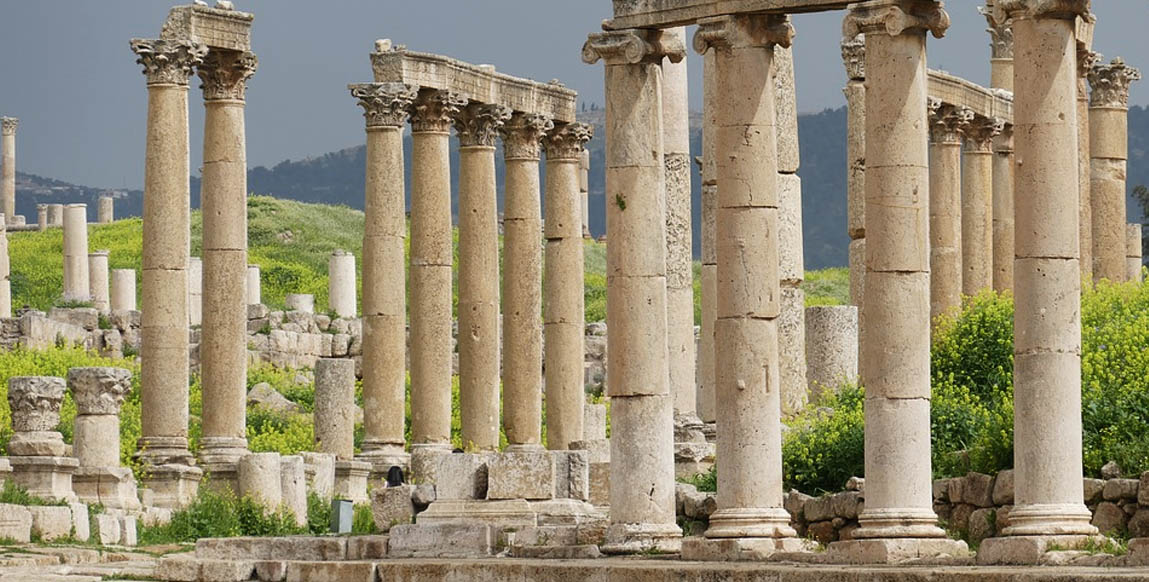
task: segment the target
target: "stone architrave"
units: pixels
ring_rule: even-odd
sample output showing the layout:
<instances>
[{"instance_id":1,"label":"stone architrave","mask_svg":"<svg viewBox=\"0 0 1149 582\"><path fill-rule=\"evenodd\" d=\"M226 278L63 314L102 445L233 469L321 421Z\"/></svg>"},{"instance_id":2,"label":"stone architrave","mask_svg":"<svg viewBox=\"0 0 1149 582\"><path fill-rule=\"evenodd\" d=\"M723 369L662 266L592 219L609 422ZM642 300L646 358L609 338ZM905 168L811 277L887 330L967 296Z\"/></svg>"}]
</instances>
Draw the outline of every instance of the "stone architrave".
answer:
<instances>
[{"instance_id":1,"label":"stone architrave","mask_svg":"<svg viewBox=\"0 0 1149 582\"><path fill-rule=\"evenodd\" d=\"M12 480L32 494L43 498L73 501L72 476L79 462L74 458L65 456L65 446L62 435L58 430L60 411L65 391L65 379L54 377L13 377L8 380L8 400L12 416L12 426L13 434L8 444L8 459L12 467Z\"/></svg>"},{"instance_id":2,"label":"stone architrave","mask_svg":"<svg viewBox=\"0 0 1149 582\"><path fill-rule=\"evenodd\" d=\"M497 186L495 172L495 147L499 129L512 116L512 110L503 106L473 103L461 109L453 119L460 145L459 164L459 205L458 328L457 341L462 442L465 448L483 451L498 450L500 420L499 287Z\"/></svg>"},{"instance_id":3,"label":"stone architrave","mask_svg":"<svg viewBox=\"0 0 1149 582\"><path fill-rule=\"evenodd\" d=\"M9 244L8 242L6 224L3 218L0 218L0 318L8 318L12 317Z\"/></svg>"},{"instance_id":4,"label":"stone architrave","mask_svg":"<svg viewBox=\"0 0 1149 582\"><path fill-rule=\"evenodd\" d=\"M71 368L68 373L67 383L77 407L77 415L74 422L73 451L80 464L73 476L73 486L78 497L83 503L100 504L112 509L135 510L140 508L136 483L131 470L120 465L120 410L125 398L131 390L131 371L121 368L101 367Z\"/></svg>"},{"instance_id":5,"label":"stone architrave","mask_svg":"<svg viewBox=\"0 0 1149 582\"><path fill-rule=\"evenodd\" d=\"M933 99L929 100L930 129L929 182L929 251L930 321L960 307L963 277L962 262L962 212L961 195L962 189L961 156L963 129L973 120L973 112L967 108L954 106Z\"/></svg>"},{"instance_id":6,"label":"stone architrave","mask_svg":"<svg viewBox=\"0 0 1149 582\"><path fill-rule=\"evenodd\" d=\"M788 47L795 32L786 16L744 15L703 20L695 34L694 45L699 52L714 51L717 99L715 149L718 191L715 228L717 261L717 319L715 328L717 433L717 456L722 459L717 505L705 534L708 542L693 541L682 548L688 557L706 557L697 549L729 540L737 544L753 544L765 537L772 544L769 551L801 548L783 505L781 443L781 390L778 318L780 313L779 240L780 186L776 127L775 46Z\"/></svg>"},{"instance_id":7,"label":"stone architrave","mask_svg":"<svg viewBox=\"0 0 1149 582\"><path fill-rule=\"evenodd\" d=\"M246 272L246 283L245 288L247 303L249 305L257 305L262 303L260 269L259 265L248 265Z\"/></svg>"},{"instance_id":8,"label":"stone architrave","mask_svg":"<svg viewBox=\"0 0 1149 582\"><path fill-rule=\"evenodd\" d=\"M97 222L100 224L108 224L114 222L114 198L110 195L100 195L98 202L98 207Z\"/></svg>"},{"instance_id":9,"label":"stone architrave","mask_svg":"<svg viewBox=\"0 0 1149 582\"><path fill-rule=\"evenodd\" d=\"M64 285L63 296L66 301L86 302L91 300L90 291L87 225L87 208L85 204L68 204L64 210L63 234L64 242L63 246L64 256Z\"/></svg>"},{"instance_id":10,"label":"stone architrave","mask_svg":"<svg viewBox=\"0 0 1149 582\"><path fill-rule=\"evenodd\" d=\"M582 51L582 59L589 64L605 61L607 152L606 164L607 260L607 323L611 334L607 388L612 400L610 518L603 547L606 552L624 553L648 550L677 551L681 546L681 531L674 521L673 403L668 384L666 329L666 245L665 196L661 94L661 63L664 56L683 59L686 47L658 31L636 29L591 34Z\"/></svg>"},{"instance_id":11,"label":"stone architrave","mask_svg":"<svg viewBox=\"0 0 1149 582\"><path fill-rule=\"evenodd\" d=\"M131 311L137 309L136 280L136 271L132 269L114 269L111 273L111 286L110 309L113 312Z\"/></svg>"},{"instance_id":12,"label":"stone architrave","mask_svg":"<svg viewBox=\"0 0 1149 582\"><path fill-rule=\"evenodd\" d=\"M329 281L328 307L337 317L346 318L355 318L357 314L356 271L354 254L341 250L335 250L330 257L328 265Z\"/></svg>"},{"instance_id":13,"label":"stone architrave","mask_svg":"<svg viewBox=\"0 0 1149 582\"><path fill-rule=\"evenodd\" d=\"M9 222L15 215L15 179L16 135L19 119L11 117L0 117L0 210Z\"/></svg>"},{"instance_id":14,"label":"stone architrave","mask_svg":"<svg viewBox=\"0 0 1149 582\"><path fill-rule=\"evenodd\" d=\"M101 313L106 313L110 311L109 281L109 250L98 250L88 254L89 278L89 293L93 307Z\"/></svg>"},{"instance_id":15,"label":"stone architrave","mask_svg":"<svg viewBox=\"0 0 1149 582\"><path fill-rule=\"evenodd\" d=\"M543 295L544 365L546 393L547 447L553 450L569 449L573 443L584 439L584 346L585 336L584 269L580 268L583 263L584 245L575 223L577 204L575 189L578 185L579 160L585 144L592 138L593 128L587 124L573 123L556 126L545 138L546 172L544 238L545 267Z\"/></svg>"},{"instance_id":16,"label":"stone architrave","mask_svg":"<svg viewBox=\"0 0 1149 582\"><path fill-rule=\"evenodd\" d=\"M843 90L847 104L847 139L846 143L847 169L847 233L850 238L848 257L850 279L850 302L858 308L858 335L859 351L864 343L864 315L862 311L864 300L865 258L865 131L866 123L865 50L866 44L863 34L841 40L841 53L848 80Z\"/></svg>"},{"instance_id":17,"label":"stone architrave","mask_svg":"<svg viewBox=\"0 0 1149 582\"><path fill-rule=\"evenodd\" d=\"M1077 153L1063 144L1077 143L1075 20L1088 16L1088 0L1041 2L1030 0L999 0L996 8L1013 18L1016 46L1026 48L1015 53L1015 145L1019 164L1016 169L1016 192L1032 193L1016 199L1014 354L1015 433L1014 505L1002 537L984 540L978 555L979 563L1013 562L1019 550L1052 541L1065 549L1075 549L1097 533L1084 500L1082 477L1080 269L1078 265L1079 227ZM870 485L867 481L867 507L870 499Z\"/></svg>"},{"instance_id":18,"label":"stone architrave","mask_svg":"<svg viewBox=\"0 0 1149 582\"><path fill-rule=\"evenodd\" d=\"M421 90L412 106L412 185L410 219L410 328L411 436L412 472L419 478L413 458L423 450L431 456L450 451L452 351L452 238L450 160L449 154L451 117L467 104L467 99L447 91Z\"/></svg>"},{"instance_id":19,"label":"stone architrave","mask_svg":"<svg viewBox=\"0 0 1149 582\"><path fill-rule=\"evenodd\" d=\"M1089 117L1090 177L1090 189L1092 216L1093 258L1093 275L1095 280L1107 279L1116 282L1126 281L1125 249L1126 202L1126 178L1128 151L1128 96L1131 83L1141 78L1141 71L1126 65L1122 59L1116 58L1110 64L1095 64L1087 75L1091 86Z\"/></svg>"},{"instance_id":20,"label":"stone architrave","mask_svg":"<svg viewBox=\"0 0 1149 582\"><path fill-rule=\"evenodd\" d=\"M364 111L366 130L365 230L362 249L363 381L365 434L360 459L372 463L374 474L384 474L392 466L406 467L410 461L404 450L406 379L406 283L404 257L407 228L405 213L403 131L419 89L405 84L352 84L349 89Z\"/></svg>"},{"instance_id":21,"label":"stone architrave","mask_svg":"<svg viewBox=\"0 0 1149 582\"><path fill-rule=\"evenodd\" d=\"M994 139L1004 130L1004 119L976 116L965 128L961 162L961 204L962 294L972 296L992 287L993 275L993 183Z\"/></svg>"},{"instance_id":22,"label":"stone architrave","mask_svg":"<svg viewBox=\"0 0 1149 582\"><path fill-rule=\"evenodd\" d=\"M947 539L932 508L932 479L930 457L930 255L928 205L933 201L927 148L928 134L926 32L941 38L950 24L941 2L914 0L873 0L852 4L843 24L846 38L865 32L866 50L866 263L864 312L868 329L861 360L865 385L865 427L866 503L852 540L831 543L828 554L831 560L851 562L888 562L942 554L965 555L965 543Z\"/></svg>"},{"instance_id":23,"label":"stone architrave","mask_svg":"<svg viewBox=\"0 0 1149 582\"><path fill-rule=\"evenodd\" d=\"M188 112L188 80L194 66L201 63L208 50L205 45L188 41L136 39L130 44L147 77L148 95L147 147L145 169L145 204L143 216L141 351L141 409L142 435L138 445L147 474L141 481L156 493L158 505L176 507L193 499L201 474L188 450L188 394L189 342L188 267L190 239Z\"/></svg>"},{"instance_id":24,"label":"stone architrave","mask_svg":"<svg viewBox=\"0 0 1149 582\"><path fill-rule=\"evenodd\" d=\"M1126 230L1127 250L1127 280L1140 283L1143 279L1143 226L1138 223L1129 223Z\"/></svg>"},{"instance_id":25,"label":"stone architrave","mask_svg":"<svg viewBox=\"0 0 1149 582\"><path fill-rule=\"evenodd\" d=\"M503 424L509 446L513 449L541 449L542 395L543 373L538 364L543 361L542 250L539 244L539 233L543 230L539 176L540 140L555 127L553 121L547 116L516 113L501 129L506 171L503 216L502 338ZM573 209L575 216L564 215L563 219L579 218L578 198L574 206L554 209L558 211ZM563 397L561 386L556 381L554 397ZM561 432L551 438L564 438ZM563 406L556 398L554 406ZM551 346L561 350L569 347Z\"/></svg>"}]
</instances>

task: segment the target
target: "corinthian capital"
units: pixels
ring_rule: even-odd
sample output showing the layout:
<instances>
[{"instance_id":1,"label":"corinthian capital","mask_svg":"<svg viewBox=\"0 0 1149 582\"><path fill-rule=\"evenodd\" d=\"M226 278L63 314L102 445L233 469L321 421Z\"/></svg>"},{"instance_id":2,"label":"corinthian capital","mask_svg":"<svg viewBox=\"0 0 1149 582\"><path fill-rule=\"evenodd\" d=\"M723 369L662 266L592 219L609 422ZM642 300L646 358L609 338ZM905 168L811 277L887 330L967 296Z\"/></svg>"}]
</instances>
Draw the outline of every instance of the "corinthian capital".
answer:
<instances>
[{"instance_id":1,"label":"corinthian capital","mask_svg":"<svg viewBox=\"0 0 1149 582\"><path fill-rule=\"evenodd\" d=\"M544 143L548 160L562 160L579 161L585 145L593 136L593 127L583 123L569 123L558 125L546 136Z\"/></svg>"},{"instance_id":2,"label":"corinthian capital","mask_svg":"<svg viewBox=\"0 0 1149 582\"><path fill-rule=\"evenodd\" d=\"M897 36L909 31L928 30L936 38L942 38L950 25L949 15L944 9L943 2L936 0L869 0L852 5L843 22L843 37L852 38L861 33L873 33Z\"/></svg>"},{"instance_id":3,"label":"corinthian capital","mask_svg":"<svg viewBox=\"0 0 1149 582\"><path fill-rule=\"evenodd\" d=\"M1054 19L1062 19L1073 20L1079 17L1090 20L1090 0L995 0L995 12L1000 13L996 18L1007 19L1011 18Z\"/></svg>"},{"instance_id":4,"label":"corinthian capital","mask_svg":"<svg viewBox=\"0 0 1149 582\"><path fill-rule=\"evenodd\" d=\"M1119 56L1108 64L1095 64L1089 71L1088 78L1091 88L1091 107L1114 108L1128 108L1128 97L1131 83L1141 79L1141 74L1138 69L1127 66Z\"/></svg>"},{"instance_id":5,"label":"corinthian capital","mask_svg":"<svg viewBox=\"0 0 1149 582\"><path fill-rule=\"evenodd\" d=\"M201 86L205 100L241 100L245 99L246 82L255 72L258 66L258 59L255 54L249 51L232 51L210 50L197 69L197 73L201 80Z\"/></svg>"},{"instance_id":6,"label":"corinthian capital","mask_svg":"<svg viewBox=\"0 0 1149 582\"><path fill-rule=\"evenodd\" d=\"M59 422L59 414L65 391L65 381L60 377L14 377L9 379L8 399L12 416L13 428L16 432L55 431Z\"/></svg>"},{"instance_id":7,"label":"corinthian capital","mask_svg":"<svg viewBox=\"0 0 1149 582\"><path fill-rule=\"evenodd\" d=\"M18 118L8 117L0 117L0 134L5 135L15 135L19 122Z\"/></svg>"},{"instance_id":8,"label":"corinthian capital","mask_svg":"<svg viewBox=\"0 0 1149 582\"><path fill-rule=\"evenodd\" d=\"M659 65L664 57L675 63L681 62L685 55L685 46L680 36L666 33L659 30L634 29L589 34L581 52L582 60L588 64L593 64L602 59L608 65L633 64L647 63Z\"/></svg>"},{"instance_id":9,"label":"corinthian capital","mask_svg":"<svg viewBox=\"0 0 1149 582\"><path fill-rule=\"evenodd\" d=\"M973 120L975 115L973 111L967 107L957 106L945 103L933 98L929 98L928 103L931 142L937 144L961 144L963 134Z\"/></svg>"},{"instance_id":10,"label":"corinthian capital","mask_svg":"<svg viewBox=\"0 0 1149 582\"><path fill-rule=\"evenodd\" d=\"M1013 42L1012 19L1007 15L997 13L994 8L994 0L986 0L986 5L977 9L986 18L988 26L986 30L991 36L991 57L997 59L1013 59Z\"/></svg>"},{"instance_id":11,"label":"corinthian capital","mask_svg":"<svg viewBox=\"0 0 1149 582\"><path fill-rule=\"evenodd\" d=\"M86 415L107 415L118 414L125 398L131 389L131 372L126 369L110 367L81 367L69 369L67 382L76 403L78 413Z\"/></svg>"},{"instance_id":12,"label":"corinthian capital","mask_svg":"<svg viewBox=\"0 0 1149 582\"><path fill-rule=\"evenodd\" d=\"M529 159L537 160L540 155L540 141L548 132L554 129L554 122L548 115L515 113L509 122L502 126L500 130L503 141L505 159Z\"/></svg>"},{"instance_id":13,"label":"corinthian capital","mask_svg":"<svg viewBox=\"0 0 1149 582\"><path fill-rule=\"evenodd\" d=\"M461 147L482 146L494 147L499 130L511 117L513 112L510 108L501 105L483 104L475 103L461 109L452 119Z\"/></svg>"},{"instance_id":14,"label":"corinthian capital","mask_svg":"<svg viewBox=\"0 0 1149 582\"><path fill-rule=\"evenodd\" d=\"M993 153L994 138L1002 134L1005 126L1005 120L997 117L989 117L975 116L964 128L965 141L964 146L967 151L974 152Z\"/></svg>"},{"instance_id":15,"label":"corinthian capital","mask_svg":"<svg viewBox=\"0 0 1149 582\"><path fill-rule=\"evenodd\" d=\"M432 132L445 133L450 130L452 117L468 104L469 100L455 93L439 90L430 90L425 92L421 92L414 102L411 118L413 132Z\"/></svg>"},{"instance_id":16,"label":"corinthian capital","mask_svg":"<svg viewBox=\"0 0 1149 582\"><path fill-rule=\"evenodd\" d=\"M850 38L843 38L841 42L841 52L844 65L846 69L847 75L850 80L865 80L865 37L863 33L857 36Z\"/></svg>"},{"instance_id":17,"label":"corinthian capital","mask_svg":"<svg viewBox=\"0 0 1149 582\"><path fill-rule=\"evenodd\" d=\"M356 98L363 109L367 127L399 127L405 124L411 112L411 107L418 95L418 87L399 83L367 83L349 85L352 96Z\"/></svg>"},{"instance_id":18,"label":"corinthian capital","mask_svg":"<svg viewBox=\"0 0 1149 582\"><path fill-rule=\"evenodd\" d=\"M1095 65L1101 60L1102 55L1079 45L1077 51L1077 72L1079 78L1087 78Z\"/></svg>"},{"instance_id":19,"label":"corinthian capital","mask_svg":"<svg viewBox=\"0 0 1149 582\"><path fill-rule=\"evenodd\" d=\"M723 16L700 20L693 38L693 48L700 54L705 54L710 48L723 49L739 47L771 47L776 45L789 48L795 35L795 31L787 15L761 14L749 14L751 15Z\"/></svg>"},{"instance_id":20,"label":"corinthian capital","mask_svg":"<svg viewBox=\"0 0 1149 582\"><path fill-rule=\"evenodd\" d=\"M206 45L185 40L149 39L133 39L130 43L131 50L138 56L137 63L143 65L148 85L161 84L187 85L194 67L201 63L209 51Z\"/></svg>"}]
</instances>

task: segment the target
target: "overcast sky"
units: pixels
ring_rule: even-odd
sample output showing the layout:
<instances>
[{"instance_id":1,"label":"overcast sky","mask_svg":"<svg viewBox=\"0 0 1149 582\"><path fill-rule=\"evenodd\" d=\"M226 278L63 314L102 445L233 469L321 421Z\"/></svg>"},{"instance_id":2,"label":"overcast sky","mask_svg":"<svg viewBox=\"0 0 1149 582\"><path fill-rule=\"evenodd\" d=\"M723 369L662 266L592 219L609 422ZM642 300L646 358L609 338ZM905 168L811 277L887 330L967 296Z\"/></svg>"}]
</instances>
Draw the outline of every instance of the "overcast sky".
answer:
<instances>
[{"instance_id":1,"label":"overcast sky","mask_svg":"<svg viewBox=\"0 0 1149 582\"><path fill-rule=\"evenodd\" d=\"M609 0L235 0L238 9L256 13L252 44L261 64L247 91L248 165L264 165L321 154L364 142L363 120L345 85L372 80L368 55L376 38L390 38L415 50L444 54L474 63L495 64L500 71L545 81L556 78L578 91L583 101L602 103L602 65L586 66L579 58L582 43L610 14ZM142 185L146 112L145 79L127 46L131 37L156 37L171 4L160 0L0 0L0 115L19 116L18 169L92 187L138 188ZM839 51L841 13L796 16L795 56L799 107L803 113L842 106L845 75ZM977 0L950 0L946 5L953 22L946 39L929 41L930 65L987 85L990 53L984 19L976 12ZM1094 0L1094 10L1099 20L1094 48L1107 57L1122 56L1132 65L1149 67L1142 59L1149 54L1149 0ZM191 100L192 168L199 168L202 128L202 96L197 79L192 81ZM692 107L701 107L700 56L690 54ZM1135 85L1131 103L1149 106L1149 81Z\"/></svg>"}]
</instances>

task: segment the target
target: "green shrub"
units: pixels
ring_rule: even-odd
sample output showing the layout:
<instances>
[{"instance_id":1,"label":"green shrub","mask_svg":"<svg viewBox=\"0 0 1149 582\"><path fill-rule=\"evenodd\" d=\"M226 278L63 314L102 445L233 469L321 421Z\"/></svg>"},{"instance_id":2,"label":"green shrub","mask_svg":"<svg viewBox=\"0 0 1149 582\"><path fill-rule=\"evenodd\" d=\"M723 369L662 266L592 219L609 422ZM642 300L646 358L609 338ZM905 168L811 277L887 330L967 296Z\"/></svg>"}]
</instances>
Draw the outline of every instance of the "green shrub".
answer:
<instances>
[{"instance_id":1,"label":"green shrub","mask_svg":"<svg viewBox=\"0 0 1149 582\"><path fill-rule=\"evenodd\" d=\"M142 526L139 532L140 545L150 545L193 542L199 538L212 537L262 536L281 536L307 533L308 528L298 526L293 515L286 510L271 511L249 498L238 498L229 491L221 492L215 491L205 482L201 486L194 501L185 508L174 512L170 523L154 526Z\"/></svg>"},{"instance_id":2,"label":"green shrub","mask_svg":"<svg viewBox=\"0 0 1149 582\"><path fill-rule=\"evenodd\" d=\"M782 444L784 481L786 488L796 488L806 493L813 494L823 491L838 491L850 477L863 475L864 432L863 427L863 392L858 386L844 386L835 394L828 394L823 401L811 406L790 420L790 430L785 433Z\"/></svg>"}]
</instances>

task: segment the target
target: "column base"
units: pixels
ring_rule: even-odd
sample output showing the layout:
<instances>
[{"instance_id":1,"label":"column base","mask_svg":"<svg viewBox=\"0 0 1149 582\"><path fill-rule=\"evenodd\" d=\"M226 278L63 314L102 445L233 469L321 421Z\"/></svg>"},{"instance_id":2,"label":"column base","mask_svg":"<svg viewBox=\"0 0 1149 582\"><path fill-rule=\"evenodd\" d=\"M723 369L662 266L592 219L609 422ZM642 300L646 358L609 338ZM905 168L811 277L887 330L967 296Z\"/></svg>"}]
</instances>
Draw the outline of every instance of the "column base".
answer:
<instances>
[{"instance_id":1,"label":"column base","mask_svg":"<svg viewBox=\"0 0 1149 582\"><path fill-rule=\"evenodd\" d=\"M781 553L812 552L816 550L818 544L810 540L794 537L772 538L745 538L711 539L700 537L689 537L682 540L681 556L683 560L696 561L764 561L774 554Z\"/></svg>"},{"instance_id":2,"label":"column base","mask_svg":"<svg viewBox=\"0 0 1149 582\"><path fill-rule=\"evenodd\" d=\"M790 514L783 508L740 508L720 509L710 516L709 526L704 535L708 539L723 538L796 538L798 533L790 526Z\"/></svg>"},{"instance_id":3,"label":"column base","mask_svg":"<svg viewBox=\"0 0 1149 582\"><path fill-rule=\"evenodd\" d=\"M1091 524L1092 515L1084 504L1029 504L1027 505L1017 505L1010 513L1009 526L1003 530L1003 536L1025 536L1078 535L1090 536L1098 534L1098 529Z\"/></svg>"},{"instance_id":4,"label":"column base","mask_svg":"<svg viewBox=\"0 0 1149 582\"><path fill-rule=\"evenodd\" d=\"M238 493L238 463L241 458L250 454L246 438L222 437L204 437L201 441L199 456L199 464L207 478L204 484L214 491L223 491L228 488L232 493Z\"/></svg>"},{"instance_id":5,"label":"column base","mask_svg":"<svg viewBox=\"0 0 1149 582\"><path fill-rule=\"evenodd\" d=\"M92 504L101 504L110 509L137 511L141 509L136 481L130 468L122 467L78 467L72 477L72 488L81 502Z\"/></svg>"},{"instance_id":6,"label":"column base","mask_svg":"<svg viewBox=\"0 0 1149 582\"><path fill-rule=\"evenodd\" d=\"M184 437L141 437L137 442L138 450L137 457L145 466L182 465L190 467L196 465L195 460L188 448L188 439Z\"/></svg>"},{"instance_id":7,"label":"column base","mask_svg":"<svg viewBox=\"0 0 1149 582\"><path fill-rule=\"evenodd\" d=\"M826 552L826 560L831 563L854 564L893 564L910 560L929 558L968 558L970 554L967 544L963 541L946 538L888 538L886 539L857 539L846 541L831 542Z\"/></svg>"},{"instance_id":8,"label":"column base","mask_svg":"<svg viewBox=\"0 0 1149 582\"><path fill-rule=\"evenodd\" d=\"M1048 553L1054 551L1079 550L1093 543L1101 545L1107 541L1106 536L1094 535L1040 535L1030 536L1018 535L1018 536L987 538L981 543L977 555L977 565L1030 565L1041 564Z\"/></svg>"},{"instance_id":9,"label":"column base","mask_svg":"<svg viewBox=\"0 0 1149 582\"><path fill-rule=\"evenodd\" d=\"M422 483L434 483L436 476L439 459L442 455L450 454L452 449L449 443L422 443L420 444L412 444L410 448L410 480Z\"/></svg>"},{"instance_id":10,"label":"column base","mask_svg":"<svg viewBox=\"0 0 1149 582\"><path fill-rule=\"evenodd\" d=\"M76 500L72 482L72 477L79 464L78 460L72 457L52 456L10 456L9 459L13 472L11 477L14 482L24 488L30 494L38 497L71 502Z\"/></svg>"},{"instance_id":11,"label":"column base","mask_svg":"<svg viewBox=\"0 0 1149 582\"><path fill-rule=\"evenodd\" d=\"M158 507L178 509L188 506L194 500L198 492L199 484L203 476L203 471L197 467L180 464L167 464L146 467L140 480L143 486L152 491L152 503Z\"/></svg>"},{"instance_id":12,"label":"column base","mask_svg":"<svg viewBox=\"0 0 1149 582\"><path fill-rule=\"evenodd\" d=\"M404 450L402 445L388 444L377 444L364 442L363 451L356 457L357 461L369 463L371 467L370 480L385 480L391 467L398 467L403 471L405 481L410 482L411 456Z\"/></svg>"},{"instance_id":13,"label":"column base","mask_svg":"<svg viewBox=\"0 0 1149 582\"><path fill-rule=\"evenodd\" d=\"M418 525L431 525L462 522L481 523L502 528L513 528L537 525L537 515L527 500L500 500L494 501L466 499L443 499L432 502L426 511L417 514L415 520Z\"/></svg>"},{"instance_id":14,"label":"column base","mask_svg":"<svg viewBox=\"0 0 1149 582\"><path fill-rule=\"evenodd\" d=\"M853 537L857 539L896 539L919 538L946 538L946 533L937 524L937 516L931 509L913 508L893 508L885 509L864 510L859 517L860 528L854 532Z\"/></svg>"},{"instance_id":15,"label":"column base","mask_svg":"<svg viewBox=\"0 0 1149 582\"><path fill-rule=\"evenodd\" d=\"M354 460L346 460L342 461L336 460L335 465L334 497L338 499L350 500L355 504L368 502L368 480L372 467L370 463Z\"/></svg>"},{"instance_id":16,"label":"column base","mask_svg":"<svg viewBox=\"0 0 1149 582\"><path fill-rule=\"evenodd\" d=\"M613 524L607 527L604 538L604 542L600 548L603 553L612 554L631 554L655 552L660 553L677 553L681 551L682 543L682 531L676 524L665 524L645 523L643 524Z\"/></svg>"}]
</instances>

